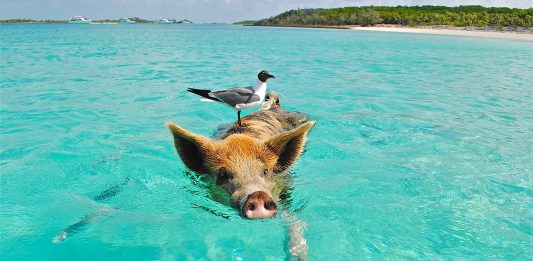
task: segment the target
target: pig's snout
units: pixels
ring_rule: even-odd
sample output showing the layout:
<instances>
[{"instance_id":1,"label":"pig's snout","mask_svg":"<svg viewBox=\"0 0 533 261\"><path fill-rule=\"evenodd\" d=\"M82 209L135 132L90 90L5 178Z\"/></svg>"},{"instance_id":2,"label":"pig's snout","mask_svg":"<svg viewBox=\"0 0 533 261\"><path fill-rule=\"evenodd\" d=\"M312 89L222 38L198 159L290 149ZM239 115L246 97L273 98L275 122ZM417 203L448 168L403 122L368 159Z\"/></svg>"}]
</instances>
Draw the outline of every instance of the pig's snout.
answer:
<instances>
[{"instance_id":1,"label":"pig's snout","mask_svg":"<svg viewBox=\"0 0 533 261\"><path fill-rule=\"evenodd\" d=\"M243 217L250 219L257 219L275 217L278 211L277 205L274 201L273 198L266 193L262 191L256 191L248 196L244 202L242 206L242 213Z\"/></svg>"}]
</instances>

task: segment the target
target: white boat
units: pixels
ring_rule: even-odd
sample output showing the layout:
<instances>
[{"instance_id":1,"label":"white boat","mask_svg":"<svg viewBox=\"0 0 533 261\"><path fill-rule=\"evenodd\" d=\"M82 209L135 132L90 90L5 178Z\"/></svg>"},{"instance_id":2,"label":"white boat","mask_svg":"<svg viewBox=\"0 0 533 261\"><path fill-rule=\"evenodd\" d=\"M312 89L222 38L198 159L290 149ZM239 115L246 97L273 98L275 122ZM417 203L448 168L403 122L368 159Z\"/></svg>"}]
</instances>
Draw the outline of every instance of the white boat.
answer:
<instances>
[{"instance_id":1,"label":"white boat","mask_svg":"<svg viewBox=\"0 0 533 261\"><path fill-rule=\"evenodd\" d=\"M70 19L67 23L72 24L90 24L91 22L92 21L84 17L80 16L75 16L71 18Z\"/></svg>"},{"instance_id":2,"label":"white boat","mask_svg":"<svg viewBox=\"0 0 533 261\"><path fill-rule=\"evenodd\" d=\"M157 21L157 23L162 24L171 24L174 23L170 20L169 19L160 17Z\"/></svg>"},{"instance_id":3,"label":"white boat","mask_svg":"<svg viewBox=\"0 0 533 261\"><path fill-rule=\"evenodd\" d=\"M122 24L135 24L136 22L131 20L127 18L123 18L119 20L119 23Z\"/></svg>"},{"instance_id":4,"label":"white boat","mask_svg":"<svg viewBox=\"0 0 533 261\"><path fill-rule=\"evenodd\" d=\"M177 23L182 24L193 24L193 22L189 20L185 19L182 20Z\"/></svg>"}]
</instances>

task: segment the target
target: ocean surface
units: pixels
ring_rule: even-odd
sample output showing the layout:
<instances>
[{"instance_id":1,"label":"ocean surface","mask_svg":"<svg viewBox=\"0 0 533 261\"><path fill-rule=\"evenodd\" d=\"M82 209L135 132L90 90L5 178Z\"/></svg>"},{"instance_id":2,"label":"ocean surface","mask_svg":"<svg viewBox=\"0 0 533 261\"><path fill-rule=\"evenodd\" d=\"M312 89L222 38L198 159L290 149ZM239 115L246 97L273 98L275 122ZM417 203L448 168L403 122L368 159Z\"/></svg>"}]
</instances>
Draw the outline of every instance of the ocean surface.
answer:
<instances>
[{"instance_id":1,"label":"ocean surface","mask_svg":"<svg viewBox=\"0 0 533 261\"><path fill-rule=\"evenodd\" d=\"M174 122L200 135L211 136L219 125L235 121L235 112L225 107L201 102L185 88L222 88L251 85L259 71L265 68L277 77L269 83L269 90L281 94L281 104L287 109L309 113L317 121L304 154L292 170L292 195L284 207L308 225L305 232L310 260L402 259L509 260L529 260L533 259L533 45L527 42L430 35L342 30L246 27L223 25L0 25L1 159L0 260L286 260L287 228L283 218L257 221L244 220L222 200L213 197L212 184L187 170L176 154L164 120ZM68 238L57 244L51 243L55 235L86 217L87 222L70 228Z\"/></svg>"}]
</instances>

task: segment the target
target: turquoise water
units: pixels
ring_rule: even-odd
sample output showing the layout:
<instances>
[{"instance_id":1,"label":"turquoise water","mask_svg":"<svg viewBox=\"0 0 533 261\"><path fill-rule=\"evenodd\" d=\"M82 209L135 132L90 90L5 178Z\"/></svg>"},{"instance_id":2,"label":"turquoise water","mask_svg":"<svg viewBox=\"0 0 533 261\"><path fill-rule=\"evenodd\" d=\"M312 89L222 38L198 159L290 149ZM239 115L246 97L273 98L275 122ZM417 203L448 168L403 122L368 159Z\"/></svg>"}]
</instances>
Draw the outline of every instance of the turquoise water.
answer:
<instances>
[{"instance_id":1,"label":"turquoise water","mask_svg":"<svg viewBox=\"0 0 533 261\"><path fill-rule=\"evenodd\" d=\"M162 122L169 120L199 134L210 136L219 125L235 120L235 113L227 108L199 102L186 88L221 88L251 84L260 69L268 69L278 78L270 82L269 89L281 93L281 104L287 109L310 113L318 122L310 135L306 152L293 169L293 189L289 204L284 205L308 225L305 234L311 260L398 259L465 259L526 260L532 258L533 226L533 47L532 43L487 39L339 30L246 27L214 25L175 26L155 25L0 25L1 129L1 257L6 260L189 260L285 260L287 228L282 219L246 221L214 195L209 183L189 172L176 155L170 136ZM66 227L101 209L110 209L57 245L51 239Z\"/></svg>"}]
</instances>

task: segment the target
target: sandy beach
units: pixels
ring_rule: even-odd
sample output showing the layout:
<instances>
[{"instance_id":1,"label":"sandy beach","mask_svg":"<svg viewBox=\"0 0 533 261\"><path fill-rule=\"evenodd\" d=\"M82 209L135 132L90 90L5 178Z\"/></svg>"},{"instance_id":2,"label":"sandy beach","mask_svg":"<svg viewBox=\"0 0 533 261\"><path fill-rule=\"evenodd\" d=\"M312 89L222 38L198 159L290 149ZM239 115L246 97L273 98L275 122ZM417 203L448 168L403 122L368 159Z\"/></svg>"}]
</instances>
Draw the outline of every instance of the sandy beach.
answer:
<instances>
[{"instance_id":1,"label":"sandy beach","mask_svg":"<svg viewBox=\"0 0 533 261\"><path fill-rule=\"evenodd\" d=\"M359 27L353 27L350 29L357 30L368 31L391 32L407 33L430 34L440 35L461 36L469 37L492 38L525 41L533 42L533 33L524 33L505 31L479 31L462 29L454 29L447 27L443 28L433 27L415 27L383 26L363 27L357 26Z\"/></svg>"}]
</instances>

